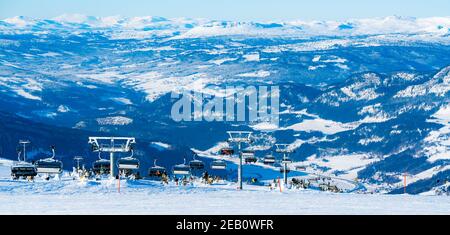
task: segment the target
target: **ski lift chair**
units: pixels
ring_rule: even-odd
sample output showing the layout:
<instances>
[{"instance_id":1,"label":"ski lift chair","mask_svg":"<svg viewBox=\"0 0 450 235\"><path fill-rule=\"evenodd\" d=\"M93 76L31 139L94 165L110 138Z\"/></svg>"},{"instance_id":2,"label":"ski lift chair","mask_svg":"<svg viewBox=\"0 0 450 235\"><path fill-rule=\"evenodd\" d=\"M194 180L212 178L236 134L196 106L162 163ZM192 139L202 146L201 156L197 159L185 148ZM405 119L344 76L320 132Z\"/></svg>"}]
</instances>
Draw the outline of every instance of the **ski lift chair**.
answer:
<instances>
[{"instance_id":1,"label":"ski lift chair","mask_svg":"<svg viewBox=\"0 0 450 235\"><path fill-rule=\"evenodd\" d=\"M56 160L55 157L55 150L54 146L51 147L52 151L52 157L38 160L35 163L36 170L38 174L59 174L61 173L63 169L63 165L62 161Z\"/></svg>"},{"instance_id":2,"label":"ski lift chair","mask_svg":"<svg viewBox=\"0 0 450 235\"><path fill-rule=\"evenodd\" d=\"M255 163L257 162L257 158L255 156L255 152L250 150L246 150L242 151L242 156L244 159L246 164L247 163Z\"/></svg>"},{"instance_id":3,"label":"ski lift chair","mask_svg":"<svg viewBox=\"0 0 450 235\"><path fill-rule=\"evenodd\" d=\"M155 158L154 162L154 166L149 168L148 173L149 176L153 178L161 178L165 173L167 176L166 168L159 166L156 165L156 161L157 161Z\"/></svg>"},{"instance_id":4,"label":"ski lift chair","mask_svg":"<svg viewBox=\"0 0 450 235\"><path fill-rule=\"evenodd\" d=\"M24 178L29 177L34 177L38 174L34 165L30 163L22 161L19 161L11 166L11 175L13 178L14 179L18 179L22 177Z\"/></svg>"},{"instance_id":5,"label":"ski lift chair","mask_svg":"<svg viewBox=\"0 0 450 235\"><path fill-rule=\"evenodd\" d=\"M204 165L203 161L195 159L196 154L195 156L194 154L193 160L189 162L189 166L191 169L198 170L204 169Z\"/></svg>"},{"instance_id":6,"label":"ski lift chair","mask_svg":"<svg viewBox=\"0 0 450 235\"><path fill-rule=\"evenodd\" d=\"M184 163L173 166L172 171L174 175L190 175L190 166L186 164L186 162L184 158Z\"/></svg>"},{"instance_id":7,"label":"ski lift chair","mask_svg":"<svg viewBox=\"0 0 450 235\"><path fill-rule=\"evenodd\" d=\"M263 160L263 163L266 164L270 165L275 163L276 161L275 157L274 156L270 154L271 155L266 155Z\"/></svg>"},{"instance_id":8,"label":"ski lift chair","mask_svg":"<svg viewBox=\"0 0 450 235\"><path fill-rule=\"evenodd\" d=\"M140 166L140 161L136 158L133 157L135 151L131 150L131 156L126 157L118 160L117 165L119 170L138 170Z\"/></svg>"},{"instance_id":9,"label":"ski lift chair","mask_svg":"<svg viewBox=\"0 0 450 235\"><path fill-rule=\"evenodd\" d=\"M98 156L99 160L95 161L93 164L93 170L94 174L99 175L106 174L110 174L111 163L110 160L101 158L101 153L99 150L99 154Z\"/></svg>"},{"instance_id":10,"label":"ski lift chair","mask_svg":"<svg viewBox=\"0 0 450 235\"><path fill-rule=\"evenodd\" d=\"M226 162L222 160L216 160L211 163L211 169L218 170L225 170L227 166Z\"/></svg>"},{"instance_id":11,"label":"ski lift chair","mask_svg":"<svg viewBox=\"0 0 450 235\"><path fill-rule=\"evenodd\" d=\"M220 155L229 155L229 156L234 154L234 150L231 148L223 148L219 151Z\"/></svg>"}]
</instances>

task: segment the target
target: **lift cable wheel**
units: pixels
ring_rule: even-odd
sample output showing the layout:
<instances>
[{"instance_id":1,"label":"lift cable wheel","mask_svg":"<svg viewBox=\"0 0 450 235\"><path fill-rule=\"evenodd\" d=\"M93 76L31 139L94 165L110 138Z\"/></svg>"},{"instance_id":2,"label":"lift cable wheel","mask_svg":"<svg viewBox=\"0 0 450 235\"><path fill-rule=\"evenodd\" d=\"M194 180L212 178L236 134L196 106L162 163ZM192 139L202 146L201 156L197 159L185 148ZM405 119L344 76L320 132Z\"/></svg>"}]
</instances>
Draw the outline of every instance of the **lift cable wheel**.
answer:
<instances>
[{"instance_id":1,"label":"lift cable wheel","mask_svg":"<svg viewBox=\"0 0 450 235\"><path fill-rule=\"evenodd\" d=\"M242 157L241 148L242 143L250 144L252 142L251 137L253 132L245 131L227 131L228 136L229 134L228 142L237 144L239 153L239 158L238 177L238 189L241 190L243 189L242 182Z\"/></svg>"},{"instance_id":2,"label":"lift cable wheel","mask_svg":"<svg viewBox=\"0 0 450 235\"><path fill-rule=\"evenodd\" d=\"M77 177L81 177L83 173L84 169L84 164L82 167L80 163L85 159L81 156L75 156L73 159L76 164L76 167L73 168L73 173L77 175L79 176Z\"/></svg>"}]
</instances>

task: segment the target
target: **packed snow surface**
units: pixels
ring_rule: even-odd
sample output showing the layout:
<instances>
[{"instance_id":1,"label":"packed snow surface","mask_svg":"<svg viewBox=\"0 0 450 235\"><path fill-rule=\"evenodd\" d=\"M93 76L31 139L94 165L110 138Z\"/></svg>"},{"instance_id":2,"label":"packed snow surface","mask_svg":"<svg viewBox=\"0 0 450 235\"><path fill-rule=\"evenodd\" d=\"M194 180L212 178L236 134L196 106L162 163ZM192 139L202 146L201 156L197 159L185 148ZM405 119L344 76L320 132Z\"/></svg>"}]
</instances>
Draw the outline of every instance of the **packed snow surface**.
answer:
<instances>
[{"instance_id":1,"label":"packed snow surface","mask_svg":"<svg viewBox=\"0 0 450 235\"><path fill-rule=\"evenodd\" d=\"M117 180L83 181L75 180L66 176L58 180L45 181L40 178L33 182L11 180L9 176L9 168L10 162L2 161L0 165L0 214L178 214L315 214L450 214L450 197L444 196L395 195L339 194L328 193L306 190L290 190L286 189L282 192L277 189L271 191L268 187L244 185L244 190L238 191L234 183L226 183L211 185L206 185L199 183L187 186L178 186L171 184L164 186L158 182L146 180L134 181L120 180L121 190L119 194Z\"/></svg>"}]
</instances>

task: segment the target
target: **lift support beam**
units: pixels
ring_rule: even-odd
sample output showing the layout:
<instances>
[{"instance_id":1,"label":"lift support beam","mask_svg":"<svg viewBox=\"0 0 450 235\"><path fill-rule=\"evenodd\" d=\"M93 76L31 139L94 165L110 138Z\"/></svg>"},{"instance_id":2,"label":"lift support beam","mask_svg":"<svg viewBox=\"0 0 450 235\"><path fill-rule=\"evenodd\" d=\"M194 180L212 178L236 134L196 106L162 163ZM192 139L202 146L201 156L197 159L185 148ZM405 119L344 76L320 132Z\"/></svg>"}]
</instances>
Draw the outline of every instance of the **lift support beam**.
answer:
<instances>
[{"instance_id":1,"label":"lift support beam","mask_svg":"<svg viewBox=\"0 0 450 235\"><path fill-rule=\"evenodd\" d=\"M131 152L131 145L136 143L135 138L133 137L89 137L89 141L88 143L92 145L94 152L110 152L110 175L114 178L117 174L115 168L115 164L116 161L114 153L121 152Z\"/></svg>"},{"instance_id":2,"label":"lift support beam","mask_svg":"<svg viewBox=\"0 0 450 235\"><path fill-rule=\"evenodd\" d=\"M243 131L229 131L227 132L229 136L228 142L235 143L237 143L238 147L239 160L238 173L238 189L241 190L243 189L242 178L242 159L241 144L243 143L247 143L247 144L251 143L251 136L253 132Z\"/></svg>"}]
</instances>

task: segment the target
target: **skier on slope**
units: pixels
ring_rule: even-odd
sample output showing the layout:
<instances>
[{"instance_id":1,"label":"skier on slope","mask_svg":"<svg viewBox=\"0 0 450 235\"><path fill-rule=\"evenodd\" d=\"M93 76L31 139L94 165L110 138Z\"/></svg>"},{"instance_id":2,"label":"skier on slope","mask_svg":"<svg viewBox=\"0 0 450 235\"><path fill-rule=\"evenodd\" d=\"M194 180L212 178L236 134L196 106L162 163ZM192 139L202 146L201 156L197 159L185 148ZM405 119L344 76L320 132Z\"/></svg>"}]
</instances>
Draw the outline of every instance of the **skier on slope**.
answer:
<instances>
[{"instance_id":1,"label":"skier on slope","mask_svg":"<svg viewBox=\"0 0 450 235\"><path fill-rule=\"evenodd\" d=\"M203 174L203 179L205 183L208 183L209 177L209 175L207 171L206 170Z\"/></svg>"}]
</instances>

